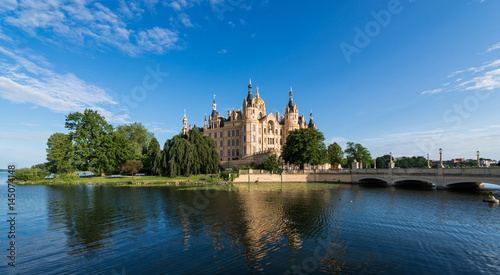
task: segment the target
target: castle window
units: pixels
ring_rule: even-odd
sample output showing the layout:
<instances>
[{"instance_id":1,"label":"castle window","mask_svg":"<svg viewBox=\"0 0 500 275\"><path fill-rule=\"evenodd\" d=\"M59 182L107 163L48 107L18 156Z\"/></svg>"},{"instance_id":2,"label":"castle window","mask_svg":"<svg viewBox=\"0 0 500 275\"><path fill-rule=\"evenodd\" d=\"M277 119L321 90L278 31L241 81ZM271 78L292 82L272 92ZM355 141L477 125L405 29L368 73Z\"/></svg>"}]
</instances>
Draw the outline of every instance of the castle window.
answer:
<instances>
[{"instance_id":1,"label":"castle window","mask_svg":"<svg viewBox=\"0 0 500 275\"><path fill-rule=\"evenodd\" d=\"M244 127L244 132L246 132L246 124Z\"/></svg>"},{"instance_id":2,"label":"castle window","mask_svg":"<svg viewBox=\"0 0 500 275\"><path fill-rule=\"evenodd\" d=\"M232 156L235 156L235 150L233 148L232 152Z\"/></svg>"},{"instance_id":3,"label":"castle window","mask_svg":"<svg viewBox=\"0 0 500 275\"><path fill-rule=\"evenodd\" d=\"M221 130L220 134L220 138L224 137L223 136L223 132Z\"/></svg>"},{"instance_id":4,"label":"castle window","mask_svg":"<svg viewBox=\"0 0 500 275\"><path fill-rule=\"evenodd\" d=\"M263 129L259 128L259 134L261 134L261 130Z\"/></svg>"},{"instance_id":5,"label":"castle window","mask_svg":"<svg viewBox=\"0 0 500 275\"><path fill-rule=\"evenodd\" d=\"M211 133L209 133L209 137L211 137Z\"/></svg>"},{"instance_id":6,"label":"castle window","mask_svg":"<svg viewBox=\"0 0 500 275\"><path fill-rule=\"evenodd\" d=\"M236 149L236 156L239 156L239 149Z\"/></svg>"},{"instance_id":7,"label":"castle window","mask_svg":"<svg viewBox=\"0 0 500 275\"><path fill-rule=\"evenodd\" d=\"M259 144L262 143L261 138L259 138Z\"/></svg>"},{"instance_id":8,"label":"castle window","mask_svg":"<svg viewBox=\"0 0 500 275\"><path fill-rule=\"evenodd\" d=\"M252 138L252 142L255 142L255 135L253 135Z\"/></svg>"},{"instance_id":9,"label":"castle window","mask_svg":"<svg viewBox=\"0 0 500 275\"><path fill-rule=\"evenodd\" d=\"M228 135L226 136L230 137L231 136L231 132L229 131L228 130Z\"/></svg>"},{"instance_id":10,"label":"castle window","mask_svg":"<svg viewBox=\"0 0 500 275\"><path fill-rule=\"evenodd\" d=\"M235 144L235 140L233 138L232 143L233 147Z\"/></svg>"},{"instance_id":11,"label":"castle window","mask_svg":"<svg viewBox=\"0 0 500 275\"><path fill-rule=\"evenodd\" d=\"M239 139L236 139L236 145L239 145Z\"/></svg>"},{"instance_id":12,"label":"castle window","mask_svg":"<svg viewBox=\"0 0 500 275\"><path fill-rule=\"evenodd\" d=\"M215 131L214 136L214 138L217 138L217 133Z\"/></svg>"},{"instance_id":13,"label":"castle window","mask_svg":"<svg viewBox=\"0 0 500 275\"><path fill-rule=\"evenodd\" d=\"M231 150L226 151L229 153L227 155L228 157L231 156ZM228 158L228 160L229 160L229 159Z\"/></svg>"},{"instance_id":14,"label":"castle window","mask_svg":"<svg viewBox=\"0 0 500 275\"><path fill-rule=\"evenodd\" d=\"M255 147L253 147L252 153L255 153Z\"/></svg>"},{"instance_id":15,"label":"castle window","mask_svg":"<svg viewBox=\"0 0 500 275\"><path fill-rule=\"evenodd\" d=\"M246 134L244 137L244 143L246 143Z\"/></svg>"},{"instance_id":16,"label":"castle window","mask_svg":"<svg viewBox=\"0 0 500 275\"><path fill-rule=\"evenodd\" d=\"M264 128L264 134L266 134L266 128Z\"/></svg>"},{"instance_id":17,"label":"castle window","mask_svg":"<svg viewBox=\"0 0 500 275\"><path fill-rule=\"evenodd\" d=\"M235 136L235 132L236 131L232 130L232 136Z\"/></svg>"},{"instance_id":18,"label":"castle window","mask_svg":"<svg viewBox=\"0 0 500 275\"><path fill-rule=\"evenodd\" d=\"M228 140L227 142L227 146L230 146L231 144L231 140Z\"/></svg>"},{"instance_id":19,"label":"castle window","mask_svg":"<svg viewBox=\"0 0 500 275\"><path fill-rule=\"evenodd\" d=\"M246 147L243 148L244 150L243 154L246 154Z\"/></svg>"},{"instance_id":20,"label":"castle window","mask_svg":"<svg viewBox=\"0 0 500 275\"><path fill-rule=\"evenodd\" d=\"M239 136L239 130L236 130L236 136Z\"/></svg>"},{"instance_id":21,"label":"castle window","mask_svg":"<svg viewBox=\"0 0 500 275\"><path fill-rule=\"evenodd\" d=\"M220 147L223 147L223 141L221 139L220 143Z\"/></svg>"},{"instance_id":22,"label":"castle window","mask_svg":"<svg viewBox=\"0 0 500 275\"><path fill-rule=\"evenodd\" d=\"M223 154L223 150L220 150L220 155L222 158Z\"/></svg>"}]
</instances>

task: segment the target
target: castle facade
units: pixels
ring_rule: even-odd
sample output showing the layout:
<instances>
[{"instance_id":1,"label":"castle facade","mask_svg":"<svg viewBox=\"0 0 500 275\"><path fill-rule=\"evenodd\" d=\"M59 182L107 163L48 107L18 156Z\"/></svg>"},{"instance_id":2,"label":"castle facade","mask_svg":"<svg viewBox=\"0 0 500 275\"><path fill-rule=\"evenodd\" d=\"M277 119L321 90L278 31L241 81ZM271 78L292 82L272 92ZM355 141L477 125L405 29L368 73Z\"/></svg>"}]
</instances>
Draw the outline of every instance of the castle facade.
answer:
<instances>
[{"instance_id":1,"label":"castle facade","mask_svg":"<svg viewBox=\"0 0 500 275\"><path fill-rule=\"evenodd\" d=\"M306 121L303 115L299 117L299 110L293 99L293 93L290 87L289 100L285 108L285 114L281 116L279 112L274 113L266 113L266 106L264 101L259 94L259 89L257 86L255 97L253 94L251 80L248 86L248 95L243 101L242 109L237 109L228 111L227 117L222 116L216 109L215 96L212 106L212 111L207 122L206 116L203 128L198 128L205 136L209 136L214 140L221 159L221 166L228 168L249 165L253 162L257 163L261 163L265 157L275 153L279 156L288 135L289 131L301 128L312 128L316 129L316 125L313 120L313 115L311 111L309 122ZM182 133L187 135L193 126L187 126L187 118L184 114Z\"/></svg>"}]
</instances>

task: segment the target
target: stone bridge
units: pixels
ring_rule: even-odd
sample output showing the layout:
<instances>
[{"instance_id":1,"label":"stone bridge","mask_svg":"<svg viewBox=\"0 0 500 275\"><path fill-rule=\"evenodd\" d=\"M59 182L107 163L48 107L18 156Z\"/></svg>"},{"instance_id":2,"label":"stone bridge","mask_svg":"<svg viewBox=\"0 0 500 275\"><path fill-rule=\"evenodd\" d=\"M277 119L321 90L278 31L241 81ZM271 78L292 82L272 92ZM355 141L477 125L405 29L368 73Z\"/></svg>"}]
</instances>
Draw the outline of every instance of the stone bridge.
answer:
<instances>
[{"instance_id":1,"label":"stone bridge","mask_svg":"<svg viewBox=\"0 0 500 275\"><path fill-rule=\"evenodd\" d=\"M488 183L500 185L500 169L496 168L410 168L406 169L399 168L395 169L353 169L351 173L352 177L352 182L369 184L375 182L384 183L388 185L411 185L413 184L432 185L439 188L462 187L482 187L483 183Z\"/></svg>"},{"instance_id":2,"label":"stone bridge","mask_svg":"<svg viewBox=\"0 0 500 275\"><path fill-rule=\"evenodd\" d=\"M449 188L458 187L463 188L474 187L482 187L483 183L488 183L500 185L500 168L410 168L406 169L398 168L388 168L384 169L368 169L316 170L286 171L282 175L276 174L271 174L264 170L241 170L238 178L234 182L335 182L339 182L363 184L382 184L392 186L432 186L438 188Z\"/></svg>"}]
</instances>

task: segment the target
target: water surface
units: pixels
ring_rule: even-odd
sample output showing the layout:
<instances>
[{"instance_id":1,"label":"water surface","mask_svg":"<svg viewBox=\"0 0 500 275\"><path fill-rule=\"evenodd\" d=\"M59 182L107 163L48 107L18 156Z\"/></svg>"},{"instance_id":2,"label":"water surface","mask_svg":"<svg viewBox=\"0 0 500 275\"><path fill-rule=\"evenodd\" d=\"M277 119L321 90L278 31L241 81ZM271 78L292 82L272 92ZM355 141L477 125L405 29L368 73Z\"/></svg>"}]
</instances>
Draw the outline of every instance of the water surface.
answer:
<instances>
[{"instance_id":1,"label":"water surface","mask_svg":"<svg viewBox=\"0 0 500 275\"><path fill-rule=\"evenodd\" d=\"M398 273L439 273L500 274L500 207L482 202L484 193L376 188L334 184L278 184L235 184L232 189L214 191L182 186L150 187L76 186L20 186L16 188L18 210L16 240L17 257L15 268L6 267L6 252L3 252L0 273L25 274L124 274L161 273L184 274L207 273L287 273ZM0 252L7 249L7 222L1 222L0 229ZM7 184L0 184L0 202L6 205ZM500 198L498 188L495 195Z\"/></svg>"}]
</instances>

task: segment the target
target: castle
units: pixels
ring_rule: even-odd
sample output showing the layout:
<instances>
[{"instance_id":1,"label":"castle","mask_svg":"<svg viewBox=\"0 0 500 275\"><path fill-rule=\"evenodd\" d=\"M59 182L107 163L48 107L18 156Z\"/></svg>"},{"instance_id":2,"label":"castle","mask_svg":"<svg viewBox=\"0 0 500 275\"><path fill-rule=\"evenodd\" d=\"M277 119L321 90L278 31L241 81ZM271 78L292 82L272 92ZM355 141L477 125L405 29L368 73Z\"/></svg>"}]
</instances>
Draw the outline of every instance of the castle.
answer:
<instances>
[{"instance_id":1,"label":"castle","mask_svg":"<svg viewBox=\"0 0 500 275\"><path fill-rule=\"evenodd\" d=\"M257 86L255 98L253 94L251 80L248 86L248 95L243 101L243 109L229 110L227 117L222 116L216 109L215 95L212 107L212 112L208 120L205 118L204 126L198 129L206 136L210 136L214 140L221 159L221 165L224 167L238 167L248 165L252 163L261 163L265 157L275 153L279 156L282 148L290 131L301 128L312 128L316 129L316 125L313 120L313 115L311 111L309 123L307 123L303 115L299 117L299 110L297 106L293 101L293 95L292 88L290 88L288 103L285 108L285 114L280 116L279 112L267 114L265 102L259 95L259 89ZM184 113L182 133L187 135L193 126L187 126L187 118Z\"/></svg>"}]
</instances>

